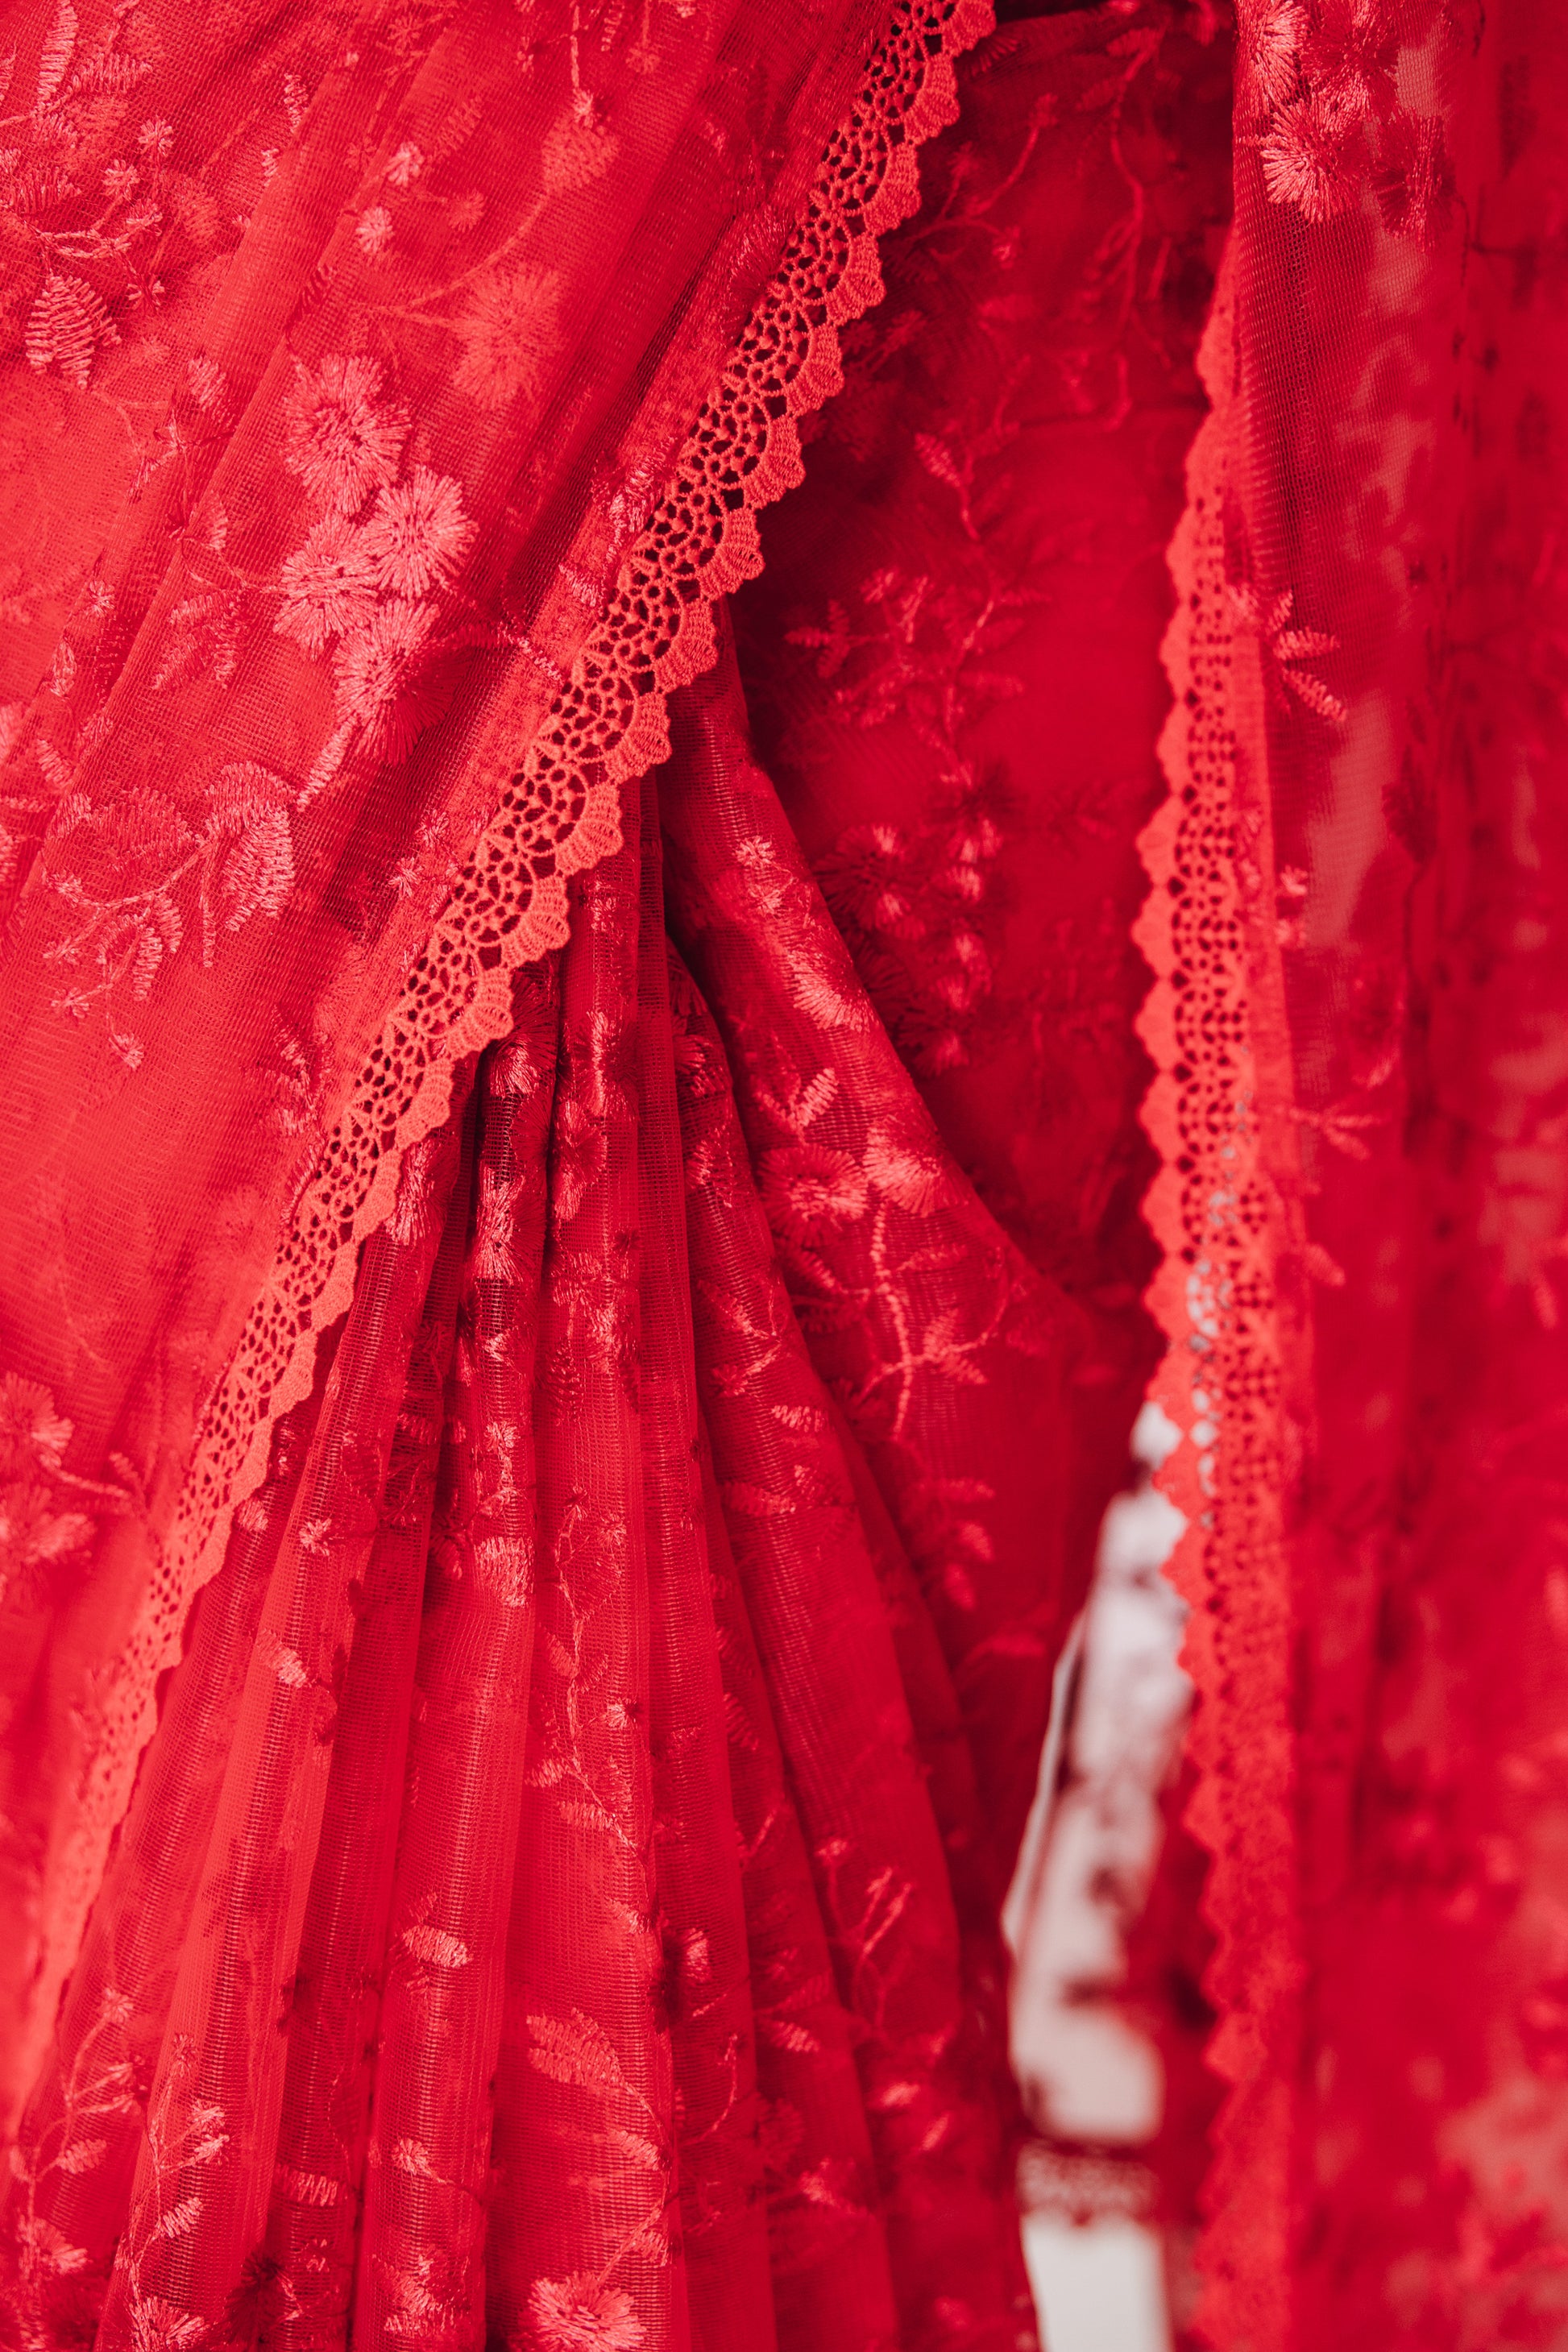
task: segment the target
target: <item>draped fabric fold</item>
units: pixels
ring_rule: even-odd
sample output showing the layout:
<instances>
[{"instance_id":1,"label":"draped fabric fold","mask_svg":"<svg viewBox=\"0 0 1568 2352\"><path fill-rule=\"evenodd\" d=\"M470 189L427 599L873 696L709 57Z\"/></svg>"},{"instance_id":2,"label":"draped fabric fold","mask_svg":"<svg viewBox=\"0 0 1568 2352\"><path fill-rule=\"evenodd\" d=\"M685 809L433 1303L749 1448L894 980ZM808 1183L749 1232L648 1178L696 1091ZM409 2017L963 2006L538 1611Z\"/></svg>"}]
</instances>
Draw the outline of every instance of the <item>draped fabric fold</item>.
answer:
<instances>
[{"instance_id":1,"label":"draped fabric fold","mask_svg":"<svg viewBox=\"0 0 1568 2352\"><path fill-rule=\"evenodd\" d=\"M1013 1255L953 1172L873 1020L805 868L777 866L794 909L787 960L747 971L738 1035L771 1011L770 1116L789 1135L779 1072L813 1055L828 1144L764 1153L759 1193L736 1109L760 1088L743 1044L731 1054L663 931L658 816L664 809L689 920L734 873L727 840L685 828L708 781L697 744L643 792L643 826L580 884L568 950L519 978L514 1030L479 1060L468 1108L405 1160L393 1217L370 1243L320 1403L279 1425L273 1471L206 1591L19 2142L8 2294L28 2340L98 2340L337 2342L379 2340L677 2343L782 2342L1016 2341L1027 2307L1005 2171L996 1905L1042 1727L1033 1667L1063 1601L1060 1565L1019 1541L1025 1517L1055 1512L1063 1470L1048 1441L1065 1310ZM973 1510L1029 1573L956 1643L931 1616L905 1543L929 1541L931 1472L973 1432L975 1399L1017 1471ZM778 1260L812 1234L816 1275L847 1288L868 1247L884 1258L885 1356L872 1363L797 1326ZM847 1171L837 1196L816 1176L812 1149ZM853 1077L868 1051L885 1064L874 1096ZM724 1012L722 954L703 963Z\"/></svg>"},{"instance_id":2,"label":"draped fabric fold","mask_svg":"<svg viewBox=\"0 0 1568 2352\"><path fill-rule=\"evenodd\" d=\"M665 691L711 657L708 604L755 563L754 509L798 473L795 419L833 389L837 329L877 293L875 239L917 201L913 152L952 112L951 53L981 29L966 0L917 0L879 21L808 12L759 32L728 13L563 9L517 29L500 8L317 22L302 10L208 56L180 19L64 12L24 27L38 57L16 235L98 272L72 284L102 329L59 348L18 310L11 363L14 531L30 563L18 614L56 630L46 683L25 632L12 655L30 698L7 705L11 862L3 1291L21 1415L12 1704L29 1727L6 1758L25 1934L10 1955L10 2096L29 2083L195 1591L217 1569L236 1510L264 1477L271 1423L311 1387L318 1337L348 1306L360 1244L391 1212L402 1152L447 1118L457 1065L510 1025L510 973L565 937L564 884L618 839L617 785L660 755ZM204 106L248 60L258 89L216 143ZM223 321L249 352L254 385L241 394L208 343ZM145 285L133 264L157 230L169 277ZM192 110L136 121L167 78ZM124 370L149 384L150 421L123 394ZM219 219L217 188L255 205ZM110 211L86 222L100 170ZM199 256L178 223L212 228Z\"/></svg>"},{"instance_id":3,"label":"draped fabric fold","mask_svg":"<svg viewBox=\"0 0 1568 2352\"><path fill-rule=\"evenodd\" d=\"M1562 988L1558 394L1562 303L1552 278L1568 56L1556 13L1529 6L1296 7L1258 0L1238 12L1235 238L1206 354L1215 413L1193 453L1167 661L1177 701L1163 748L1173 793L1143 845L1155 888L1139 934L1158 976L1142 1026L1159 1069L1148 1120L1163 1161L1151 1212L1166 1256L1152 1298L1173 1344L1155 1387L1185 1439L1163 1474L1191 1523L1177 1574L1194 1608L1194 1833L1209 1852L1215 2067L1227 2090L1215 2124L1199 2326L1215 2345L1554 2345L1563 2328L1555 1879L1561 1801L1543 1762L1563 1734L1555 1672L1553 1475L1541 1450L1561 1415Z\"/></svg>"}]
</instances>

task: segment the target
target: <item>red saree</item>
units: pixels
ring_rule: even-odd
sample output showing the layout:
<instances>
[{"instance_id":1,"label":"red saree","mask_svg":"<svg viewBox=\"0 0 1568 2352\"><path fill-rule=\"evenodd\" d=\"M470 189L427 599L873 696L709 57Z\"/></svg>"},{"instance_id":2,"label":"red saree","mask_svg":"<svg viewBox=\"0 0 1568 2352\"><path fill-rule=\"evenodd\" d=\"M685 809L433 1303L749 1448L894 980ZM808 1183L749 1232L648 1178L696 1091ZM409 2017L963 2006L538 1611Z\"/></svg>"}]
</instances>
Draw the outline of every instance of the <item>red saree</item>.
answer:
<instances>
[{"instance_id":1,"label":"red saree","mask_svg":"<svg viewBox=\"0 0 1568 2352\"><path fill-rule=\"evenodd\" d=\"M397 0L318 8L55 0L9 10L0 194L5 1092L0 1095L1 2061L11 2173L0 2221L0 2339L11 2346L823 2352L1028 2346L998 1918L1034 1790L1056 1665L1145 1392L1168 1413L1196 1708L1163 1927L1201 1851L1216 2098L1171 2102L1163 2175L1173 2227L1202 2174L1196 2340L1226 2351L1553 2346L1565 2327L1560 1827L1562 1081L1559 247L1568 47L1531 0L1472 15L1442 0L1122 0L988 23L966 0Z\"/></svg>"}]
</instances>

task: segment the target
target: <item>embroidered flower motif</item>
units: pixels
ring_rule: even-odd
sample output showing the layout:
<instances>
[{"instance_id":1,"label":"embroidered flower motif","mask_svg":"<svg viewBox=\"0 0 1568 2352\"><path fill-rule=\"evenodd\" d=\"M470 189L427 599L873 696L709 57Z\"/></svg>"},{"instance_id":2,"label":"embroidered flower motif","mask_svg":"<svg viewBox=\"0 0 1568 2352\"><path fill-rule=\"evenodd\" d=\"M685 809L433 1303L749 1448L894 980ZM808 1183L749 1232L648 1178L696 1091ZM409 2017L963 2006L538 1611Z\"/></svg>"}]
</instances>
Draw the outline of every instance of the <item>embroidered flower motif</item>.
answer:
<instances>
[{"instance_id":1,"label":"embroidered flower motif","mask_svg":"<svg viewBox=\"0 0 1568 2352\"><path fill-rule=\"evenodd\" d=\"M865 1173L847 1153L810 1144L768 1151L762 1159L761 1190L772 1219L793 1239L805 1243L865 1213L870 1197Z\"/></svg>"},{"instance_id":2,"label":"embroidered flower motif","mask_svg":"<svg viewBox=\"0 0 1568 2352\"><path fill-rule=\"evenodd\" d=\"M456 326L465 349L457 377L459 386L486 407L501 407L522 392L533 395L542 384L545 365L560 344L559 296L561 280L558 271L521 268L494 271L479 280Z\"/></svg>"},{"instance_id":3,"label":"embroidered flower motif","mask_svg":"<svg viewBox=\"0 0 1568 2352\"><path fill-rule=\"evenodd\" d=\"M373 748L395 758L404 754L436 711L436 698L428 681L425 647L437 616L433 604L396 600L375 606L342 637L335 657L335 681L340 720L363 730Z\"/></svg>"},{"instance_id":4,"label":"embroidered flower motif","mask_svg":"<svg viewBox=\"0 0 1568 2352\"><path fill-rule=\"evenodd\" d=\"M72 1423L57 1412L48 1390L16 1373L0 1374L0 1475L14 1475L33 1465L58 1470L72 1432Z\"/></svg>"},{"instance_id":5,"label":"embroidered flower motif","mask_svg":"<svg viewBox=\"0 0 1568 2352\"><path fill-rule=\"evenodd\" d=\"M391 184L401 189L408 187L420 174L425 165L425 157L420 148L414 142L405 142L395 153L387 165L385 177Z\"/></svg>"},{"instance_id":6,"label":"embroidered flower motif","mask_svg":"<svg viewBox=\"0 0 1568 2352\"><path fill-rule=\"evenodd\" d=\"M137 2294L131 2301L132 2340L135 2352L188 2352L206 2332L206 2322L158 2295Z\"/></svg>"},{"instance_id":7,"label":"embroidered flower motif","mask_svg":"<svg viewBox=\"0 0 1568 2352\"><path fill-rule=\"evenodd\" d=\"M393 223L391 214L384 205L368 208L362 215L355 230L356 240L366 257L374 259L379 257L393 240Z\"/></svg>"},{"instance_id":8,"label":"embroidered flower motif","mask_svg":"<svg viewBox=\"0 0 1568 2352\"><path fill-rule=\"evenodd\" d=\"M320 656L332 638L364 624L374 599L376 567L363 530L340 515L329 515L312 529L303 546L285 560L281 572L285 604L275 625L278 633L291 636L312 656Z\"/></svg>"},{"instance_id":9,"label":"embroidered flower motif","mask_svg":"<svg viewBox=\"0 0 1568 2352\"><path fill-rule=\"evenodd\" d=\"M404 409L382 400L382 367L373 357L326 356L316 375L299 364L295 392L289 405L285 463L301 478L310 497L320 505L349 516L358 511L369 493L394 481L410 423Z\"/></svg>"},{"instance_id":10,"label":"embroidered flower motif","mask_svg":"<svg viewBox=\"0 0 1568 2352\"><path fill-rule=\"evenodd\" d=\"M421 466L402 484L382 488L374 511L363 527L361 548L378 586L400 598L416 600L448 582L475 536L475 524L464 514L460 487L456 480Z\"/></svg>"},{"instance_id":11,"label":"embroidered flower motif","mask_svg":"<svg viewBox=\"0 0 1568 2352\"><path fill-rule=\"evenodd\" d=\"M876 1188L913 1215L927 1216L936 1207L944 1188L944 1170L939 1155L927 1145L904 1143L874 1129L867 1139L866 1165L869 1179Z\"/></svg>"},{"instance_id":12,"label":"embroidered flower motif","mask_svg":"<svg viewBox=\"0 0 1568 2352\"><path fill-rule=\"evenodd\" d=\"M547 192L555 196L585 187L606 173L616 157L620 142L599 116L593 92L580 88L545 138L542 150L543 181Z\"/></svg>"},{"instance_id":13,"label":"embroidered flower motif","mask_svg":"<svg viewBox=\"0 0 1568 2352\"><path fill-rule=\"evenodd\" d=\"M1245 12L1240 29L1243 58L1261 98L1271 108L1289 99L1297 82L1300 52L1309 29L1305 0L1263 0L1263 4Z\"/></svg>"},{"instance_id":14,"label":"embroidered flower motif","mask_svg":"<svg viewBox=\"0 0 1568 2352\"><path fill-rule=\"evenodd\" d=\"M533 2344L540 2352L634 2352L644 2343L645 2330L627 2293L603 2285L590 2275L577 2274L561 2281L541 2279L533 2284L529 2297L529 2321Z\"/></svg>"},{"instance_id":15,"label":"embroidered flower motif","mask_svg":"<svg viewBox=\"0 0 1568 2352\"><path fill-rule=\"evenodd\" d=\"M1274 202L1294 205L1310 224L1321 224L1353 206L1359 184L1351 165L1352 145L1361 129L1362 109L1338 92L1320 89L1279 110L1260 146L1260 159L1268 194Z\"/></svg>"}]
</instances>

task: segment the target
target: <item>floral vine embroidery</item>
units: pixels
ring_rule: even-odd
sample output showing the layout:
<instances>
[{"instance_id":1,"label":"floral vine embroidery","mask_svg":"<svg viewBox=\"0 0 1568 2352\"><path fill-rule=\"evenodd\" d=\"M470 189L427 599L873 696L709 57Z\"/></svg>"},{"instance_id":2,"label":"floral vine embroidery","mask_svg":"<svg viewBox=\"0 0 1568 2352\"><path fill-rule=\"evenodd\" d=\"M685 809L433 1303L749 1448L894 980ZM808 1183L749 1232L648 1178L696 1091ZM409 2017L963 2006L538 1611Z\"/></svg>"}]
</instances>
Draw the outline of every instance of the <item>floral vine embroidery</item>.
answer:
<instances>
[{"instance_id":1,"label":"floral vine embroidery","mask_svg":"<svg viewBox=\"0 0 1568 2352\"><path fill-rule=\"evenodd\" d=\"M297 858L291 817L332 781L357 743L379 758L400 759L443 707L439 662L479 634L464 627L438 635L440 604L476 534L457 480L423 463L404 464L411 428L407 411L384 394L379 361L329 355L314 372L300 365L286 415L285 465L301 480L310 517L304 537L271 583L252 581L227 562L222 512L207 516L205 549L190 546L191 590L169 613L170 645L153 684L166 688L202 670L222 686L233 677L246 605L259 590L280 599L274 628L313 659L331 654L337 720L301 790L254 761L227 763L206 786L200 813L186 812L152 787L137 787L96 808L83 791L68 792L56 814L48 884L75 919L46 953L49 961L97 971L62 992L55 1008L77 1018L101 1005L114 1051L132 1070L142 1060L143 1043L112 1011L121 992L144 1003L164 962L179 951L193 915L199 927L203 965L211 968L221 936L283 911L295 883Z\"/></svg>"},{"instance_id":2,"label":"floral vine embroidery","mask_svg":"<svg viewBox=\"0 0 1568 2352\"><path fill-rule=\"evenodd\" d=\"M122 1514L135 1500L135 1478L131 1464L121 1454L110 1456L110 1465L127 1483L121 1486L88 1479L65 1469L63 1457L74 1430L71 1422L57 1412L49 1391L16 1373L0 1374L0 1591L16 1575L50 1567L78 1552L92 1535L95 1517L105 1509Z\"/></svg>"},{"instance_id":3,"label":"floral vine embroidery","mask_svg":"<svg viewBox=\"0 0 1568 2352\"><path fill-rule=\"evenodd\" d=\"M457 480L420 463L400 472L411 427L407 411L384 394L380 362L364 356L327 356L314 373L299 363L283 459L302 483L313 518L304 541L281 566L282 607L275 627L314 657L331 646L337 725L319 756L300 800L302 806L333 779L357 739L379 756L400 759L439 710L432 665L459 641L435 638L439 593L448 588L476 534Z\"/></svg>"},{"instance_id":4,"label":"floral vine embroidery","mask_svg":"<svg viewBox=\"0 0 1568 2352\"><path fill-rule=\"evenodd\" d=\"M103 1993L95 2022L80 2042L61 2085L61 2112L35 2147L19 2145L13 2152L12 2168L18 2208L13 2226L17 2247L18 2284L27 2314L40 2311L47 2281L84 2272L89 2260L84 2248L71 2244L56 2225L38 2210L39 2191L57 2176L80 2177L99 2168L110 2146L106 2126L138 2110L133 2074L124 2049L124 2032L132 2013L129 1998L112 1988Z\"/></svg>"},{"instance_id":5,"label":"floral vine embroidery","mask_svg":"<svg viewBox=\"0 0 1568 2352\"><path fill-rule=\"evenodd\" d=\"M176 2305L150 2287L147 2274L165 2246L190 2234L200 2218L205 2200L199 2189L169 2198L168 2189L180 2186L180 2177L209 2168L230 2144L222 2107L194 2094L198 2060L196 2045L187 2034L176 2036L166 2073L148 2115L145 2136L151 2179L146 2192L138 2200L116 2254L116 2267L126 2279L132 2340L139 2352L188 2352L208 2332L205 2320Z\"/></svg>"},{"instance_id":6,"label":"floral vine embroidery","mask_svg":"<svg viewBox=\"0 0 1568 2352\"><path fill-rule=\"evenodd\" d=\"M112 1007L121 988L134 1003L146 1001L162 965L180 950L192 912L199 927L203 964L211 968L221 935L236 933L258 917L278 917L293 886L295 867L289 810L297 796L283 780L254 761L224 766L206 787L205 810L189 815L153 787L135 788L99 809L80 792L68 795L56 818L56 838L62 851L47 877L71 919L65 935L44 950L47 961L97 973L66 988L54 1008L80 1020L97 1004L105 1013L110 1045L129 1069L142 1061L143 1041L116 1020Z\"/></svg>"},{"instance_id":7,"label":"floral vine embroidery","mask_svg":"<svg viewBox=\"0 0 1568 2352\"><path fill-rule=\"evenodd\" d=\"M1387 0L1250 0L1240 19L1243 102L1250 98L1265 187L1271 201L1294 207L1309 224L1321 224L1356 207L1370 184L1389 228L1429 244L1452 210L1453 183L1440 118L1403 104L1398 90L1399 62L1446 26L1451 38L1457 12L1434 0L1395 6Z\"/></svg>"},{"instance_id":8,"label":"floral vine embroidery","mask_svg":"<svg viewBox=\"0 0 1568 2352\"><path fill-rule=\"evenodd\" d=\"M39 60L32 104L25 112L0 119L0 133L20 134L20 143L0 149L0 206L24 227L36 269L41 267L22 337L28 364L39 373L52 371L79 388L88 384L100 352L121 340L110 303L152 302L163 292L155 261L169 207L181 202L184 182L167 169L174 136L168 121L151 116L139 128L132 152L114 154L101 165L102 202L94 219L75 227L49 229L37 217L78 192L77 173L92 150L101 153L106 124L112 138L128 111L131 95L152 70L150 61L135 54L136 16L117 8L101 36L84 38L73 0L60 0ZM0 101L8 94L16 62L15 52L0 64ZM98 270L102 285L82 273Z\"/></svg>"}]
</instances>

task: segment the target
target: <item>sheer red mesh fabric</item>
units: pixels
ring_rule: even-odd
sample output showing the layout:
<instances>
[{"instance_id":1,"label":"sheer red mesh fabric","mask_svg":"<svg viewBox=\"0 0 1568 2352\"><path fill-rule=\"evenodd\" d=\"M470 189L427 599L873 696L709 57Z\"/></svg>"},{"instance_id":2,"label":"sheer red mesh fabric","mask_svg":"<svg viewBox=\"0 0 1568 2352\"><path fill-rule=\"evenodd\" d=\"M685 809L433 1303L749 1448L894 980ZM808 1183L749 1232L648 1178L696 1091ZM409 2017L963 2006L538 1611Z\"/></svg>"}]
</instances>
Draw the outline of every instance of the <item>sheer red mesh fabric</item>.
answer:
<instances>
[{"instance_id":1,"label":"sheer red mesh fabric","mask_svg":"<svg viewBox=\"0 0 1568 2352\"><path fill-rule=\"evenodd\" d=\"M16 9L0 205L6 841L4 1332L5 2079L19 2112L0 2230L0 2339L23 2349L504 2345L520 2352L924 2352L1035 2341L1017 2240L999 1909L1034 1789L1053 1670L1145 1390L1171 1417L1195 1710L1181 1832L1142 1933L1145 1987L1205 1943L1214 2102L1186 2081L1166 2120L1166 2217L1203 2208L1194 2339L1225 2351L1542 2352L1568 2330L1562 1847L1563 1025L1562 268L1568 31L1528 0L1254 0L1237 13L1136 0L1006 22L964 66L914 219L913 148L942 127L978 16L954 5L136 8Z\"/></svg>"},{"instance_id":2,"label":"sheer red mesh fabric","mask_svg":"<svg viewBox=\"0 0 1568 2352\"><path fill-rule=\"evenodd\" d=\"M940 1348L877 1381L826 1346L829 1387L790 1307L716 1026L680 966L671 984L660 902L658 800L700 799L695 759L650 788L636 838L580 886L572 947L521 976L517 1027L479 1066L470 1110L406 1160L393 1218L371 1244L320 1403L279 1428L272 1475L205 1594L56 2038L24 2123L11 2200L7 2294L27 2341L1015 2344L1027 2313L1007 2181L994 1922L1005 1844L982 1830L973 1736L896 1526L922 1530L931 1508L918 1480L891 1481L884 1507L857 1439L938 1461L950 1389L963 1414L979 1383L953 1379ZM1022 1441L1056 1411L1051 1374L1061 1319L953 1174L887 1047L879 1099L885 1129L857 1201L824 1211L820 1241L847 1281L853 1250L879 1248L900 1261L883 1295L892 1324L931 1333L931 1286L972 1302L949 1344L983 1381L991 1423L1020 1465L981 1515L1004 1567L1017 1563L980 1629L992 1638L1051 1622L1058 1574L1025 1537L1061 1469L1051 1449ZM831 1035L795 1010L778 965L747 979L743 1029L779 987L778 1052L865 1055L876 1033L839 948ZM1034 1748L980 1764L1005 1821L1026 1796ZM829 919L797 865L792 892L819 961L837 947ZM698 842L683 861L693 904L729 869L722 841ZM1042 1636L997 1643L1016 1679ZM896 1432L876 1389L904 1381ZM842 1082L842 1112L863 1122L867 1097ZM785 1248L798 1247L798 1212L778 1213Z\"/></svg>"},{"instance_id":3,"label":"sheer red mesh fabric","mask_svg":"<svg viewBox=\"0 0 1568 2352\"><path fill-rule=\"evenodd\" d=\"M62 575L99 635L68 617L36 704L7 704L9 884L5 1310L19 1389L9 1705L27 1733L5 1749L12 1893L26 1928L5 1954L7 2112L34 2074L194 1592L217 1570L235 1512L264 1477L270 1424L311 1387L319 1335L346 1309L362 1243L391 1212L401 1154L447 1118L456 1066L510 1024L510 972L565 936L564 884L618 839L617 785L661 754L665 692L712 656L708 604L755 564L753 510L796 473L796 420L832 390L837 328L876 296L876 239L916 203L915 150L953 110L951 57L981 29L967 0L912 0L879 23L776 20L752 68L742 18L564 9L515 36L505 10L267 22L193 32L151 16L38 16L6 71L37 82L15 188L19 247L90 270L71 282L99 327L56 350L66 297L51 278L11 323L12 524L32 568L15 614L48 615L47 552L68 522L90 549L106 530L140 548L134 597L105 555ZM145 433L121 377L156 388L172 347L144 331L160 305L192 330L261 339L247 404L198 342L188 362L203 434L157 393ZM265 196L200 247L174 231L205 190L255 191ZM100 435L158 459L146 478L96 468ZM261 97L233 108L217 148L207 102L250 70ZM146 285L126 256L162 225L164 278ZM344 158L377 200L344 215ZM137 119L157 91L192 110ZM82 215L100 165L108 212Z\"/></svg>"},{"instance_id":4,"label":"sheer red mesh fabric","mask_svg":"<svg viewBox=\"0 0 1568 2352\"><path fill-rule=\"evenodd\" d=\"M1554 416L1562 311L1548 260L1561 205L1563 26L1541 9L1297 7L1259 0L1239 22L1234 271L1210 326L1212 419L1193 455L1168 663L1178 702L1164 743L1173 797L1144 840L1155 891L1140 933L1159 976L1143 1024L1159 1071L1149 1122L1166 1164L1151 1207L1168 1255L1153 1298L1173 1345L1157 1385L1187 1438L1167 1474L1193 1524L1179 1572L1197 1612L1190 1652L1202 1691L1192 1823L1210 1850L1216 2064L1229 2089L1216 2126L1200 2325L1214 2344L1554 2345L1564 2326L1556 1989L1556 1521L1548 1435L1561 1414L1560 896L1553 880L1562 762Z\"/></svg>"}]
</instances>

